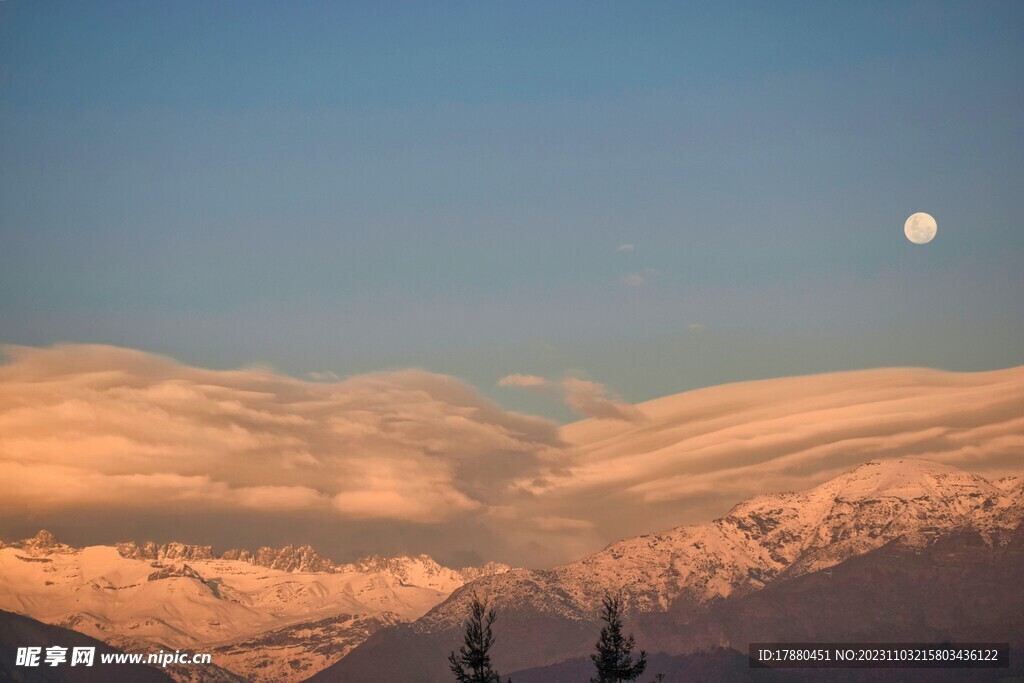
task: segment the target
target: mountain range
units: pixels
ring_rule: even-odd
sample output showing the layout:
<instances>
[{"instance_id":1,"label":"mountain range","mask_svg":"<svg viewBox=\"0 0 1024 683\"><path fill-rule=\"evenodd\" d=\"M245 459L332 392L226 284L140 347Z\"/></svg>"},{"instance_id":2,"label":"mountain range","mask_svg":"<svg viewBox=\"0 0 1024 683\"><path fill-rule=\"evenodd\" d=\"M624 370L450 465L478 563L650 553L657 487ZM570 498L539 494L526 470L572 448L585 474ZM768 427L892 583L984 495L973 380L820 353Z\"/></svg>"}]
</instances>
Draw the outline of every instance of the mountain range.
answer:
<instances>
[{"instance_id":1,"label":"mountain range","mask_svg":"<svg viewBox=\"0 0 1024 683\"><path fill-rule=\"evenodd\" d=\"M744 651L751 640L840 640L844 638L919 639L925 643L947 636L1004 641L1021 640L1024 606L1018 587L1024 578L1024 539L1019 528L1024 511L1024 481L1017 477L991 482L980 476L924 460L907 458L867 463L808 491L760 496L740 504L716 521L623 540L580 560L545 571L515 570L482 578L458 590L416 622L379 631L337 663L314 677L313 681L381 681L419 683L449 680L444 654L458 646L471 595L486 596L498 613L494 662L501 672L535 669L589 654L600 629L597 612L604 594L621 593L628 609L627 625L638 635L638 647L677 655L716 645ZM937 589L947 596L948 603L933 604Z\"/></svg>"},{"instance_id":2,"label":"mountain range","mask_svg":"<svg viewBox=\"0 0 1024 683\"><path fill-rule=\"evenodd\" d=\"M485 596L498 612L493 662L517 681L579 681L600 628L598 611L603 595L620 594L626 606L627 626L672 676L727 680L752 641L999 641L1022 647L1024 597L1019 589L1024 577L1024 478L994 480L919 458L868 462L810 490L759 496L738 504L718 520L621 540L585 558L546 570L511 569L497 563L457 570L441 566L428 557L370 557L348 564L334 564L306 545L215 554L209 546L146 543L72 548L46 532L0 548L0 608L85 634L129 652L177 649L212 653L215 667L168 669L177 681L340 681L425 683L450 680L445 654L459 646L471 596ZM826 680L811 672L766 672L759 680ZM889 680L877 672L862 680Z\"/></svg>"},{"instance_id":3,"label":"mountain range","mask_svg":"<svg viewBox=\"0 0 1024 683\"><path fill-rule=\"evenodd\" d=\"M507 571L509 567L495 563L459 570L443 567L426 555L392 558L370 557L341 566L321 558L310 547L261 548L255 552L232 550L215 557L210 547L177 543L133 543L75 548L58 542L48 531L40 531L35 537L0 547L0 609L20 613L48 623L78 631L130 652L149 652L161 649L212 653L216 667L203 667L201 680L298 681L339 659L376 630L419 617L462 584L491 572ZM200 680L197 670L182 669L169 672L180 680Z\"/></svg>"}]
</instances>

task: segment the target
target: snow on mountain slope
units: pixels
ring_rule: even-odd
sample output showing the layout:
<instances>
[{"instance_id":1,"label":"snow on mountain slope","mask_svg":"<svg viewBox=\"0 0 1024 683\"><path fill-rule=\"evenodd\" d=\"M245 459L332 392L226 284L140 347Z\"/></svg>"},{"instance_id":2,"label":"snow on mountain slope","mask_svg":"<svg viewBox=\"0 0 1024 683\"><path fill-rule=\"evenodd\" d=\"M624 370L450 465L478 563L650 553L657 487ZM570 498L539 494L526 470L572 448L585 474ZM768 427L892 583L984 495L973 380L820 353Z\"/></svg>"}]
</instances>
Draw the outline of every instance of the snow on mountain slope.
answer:
<instances>
[{"instance_id":1,"label":"snow on mountain slope","mask_svg":"<svg viewBox=\"0 0 1024 683\"><path fill-rule=\"evenodd\" d=\"M892 557L945 557L942 543L971 557L977 554L949 539L969 539L980 552L987 543L989 559L1004 555L1009 547L1019 550L1022 488L1013 482L990 483L982 477L929 461L908 458L866 463L807 491L759 496L739 504L717 521L622 540L578 561L543 571L516 570L483 578L459 590L416 622L378 632L336 664L314 676L313 681L389 681L393 683L419 683L449 680L443 654L459 644L472 593L487 598L499 614L494 662L501 672L540 666L589 653L600 627L597 615L605 593L623 593L629 623L648 626L636 632L653 647L667 647L680 624L687 624L686 615L706 614L722 605L733 604L815 577L825 579L862 560L886 554ZM693 624L694 632L706 636L699 621ZM980 600L999 599L999 589Z\"/></svg>"},{"instance_id":2,"label":"snow on mountain slope","mask_svg":"<svg viewBox=\"0 0 1024 683\"><path fill-rule=\"evenodd\" d=\"M450 593L464 584L486 575L505 573L511 568L503 563L489 562L480 567L467 567L457 570L442 566L427 555L422 554L415 557L404 556L393 558L374 556L363 558L354 563L341 566L340 570L367 573L380 573L395 577L403 584L431 588L446 593Z\"/></svg>"},{"instance_id":3,"label":"snow on mountain slope","mask_svg":"<svg viewBox=\"0 0 1024 683\"><path fill-rule=\"evenodd\" d=\"M918 459L908 458L866 463L808 491L760 496L739 504L725 516L709 524L685 526L659 533L623 540L578 561L543 571L517 570L480 579L472 589L493 597L498 610L510 606L571 619L592 619L605 591L623 591L631 608L646 611L664 610L679 599L701 602L759 588L779 576L794 576L823 569L870 551L896 539L908 544L922 544L944 531L968 525L983 532L990 543L1000 543L1000 533L1019 524L1024 487L1000 488L981 477L949 466ZM447 628L465 618L468 593L462 589L419 621L414 628L429 631Z\"/></svg>"},{"instance_id":4,"label":"snow on mountain slope","mask_svg":"<svg viewBox=\"0 0 1024 683\"><path fill-rule=\"evenodd\" d=\"M146 651L158 648L218 652L217 664L261 680L298 680L331 663L382 626L418 618L466 581L461 573L441 566L428 557L362 560L356 565L336 567L325 560L313 563L330 571L287 571L257 564L259 552L249 560L214 558L208 547L181 544L98 546L76 549L58 543L45 530L34 538L0 549L0 607L81 632L129 650ZM274 566L281 557L296 557L293 547L280 552L263 552L263 561Z\"/></svg>"},{"instance_id":5,"label":"snow on mountain slope","mask_svg":"<svg viewBox=\"0 0 1024 683\"><path fill-rule=\"evenodd\" d=\"M289 545L282 548L261 547L254 553L247 550L232 549L220 554L220 560L236 560L240 562L288 572L350 572L387 574L406 584L448 592L480 576L507 571L509 566L491 561L481 567L465 567L458 570L442 566L427 555L393 557L369 556L348 564L338 565L322 557L310 545L296 546ZM197 561L217 559L211 546L170 543L159 545L150 541L140 546L133 542L116 544L118 551L122 556L133 559ZM54 542L48 532L42 532L45 536L44 544Z\"/></svg>"},{"instance_id":6,"label":"snow on mountain slope","mask_svg":"<svg viewBox=\"0 0 1024 683\"><path fill-rule=\"evenodd\" d=\"M391 612L382 612L363 616L343 614L312 622L307 622L260 634L245 640L218 647L213 650L213 659L230 670L246 672L252 679L274 681L301 680L337 661L380 629L400 623L404 620Z\"/></svg>"}]
</instances>

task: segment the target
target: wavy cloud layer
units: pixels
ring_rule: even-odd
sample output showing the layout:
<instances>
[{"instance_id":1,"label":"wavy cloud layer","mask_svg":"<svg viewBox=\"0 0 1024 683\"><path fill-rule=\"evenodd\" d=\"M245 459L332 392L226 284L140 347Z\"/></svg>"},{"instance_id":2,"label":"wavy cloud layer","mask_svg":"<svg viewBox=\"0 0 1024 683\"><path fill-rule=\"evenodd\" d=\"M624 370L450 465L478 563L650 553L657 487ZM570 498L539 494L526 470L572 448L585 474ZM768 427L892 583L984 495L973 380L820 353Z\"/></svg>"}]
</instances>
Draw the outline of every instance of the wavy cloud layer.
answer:
<instances>
[{"instance_id":1,"label":"wavy cloud layer","mask_svg":"<svg viewBox=\"0 0 1024 683\"><path fill-rule=\"evenodd\" d=\"M92 346L62 346L51 349L9 348L10 363L0 367L0 478L5 484L0 509L7 513L32 509L178 505L287 511L311 510L352 519L392 519L436 524L476 509L515 478L536 469L557 443L556 426L549 421L504 411L453 378L414 370L366 375L335 382L305 382L263 370L214 371L188 367L160 357L119 348Z\"/></svg>"},{"instance_id":2,"label":"wavy cloud layer","mask_svg":"<svg viewBox=\"0 0 1024 683\"><path fill-rule=\"evenodd\" d=\"M887 369L733 384L686 393L633 406L611 397L602 385L578 379L562 380L558 391L589 419L560 429L551 421L506 411L451 377L413 370L304 381L263 369L216 371L191 367L148 353L104 346L67 345L44 349L11 347L0 370L0 515L3 535L20 535L41 524L90 529L89 542L110 542L136 536L144 518L148 536L174 535L191 542L235 545L242 530L257 528L258 543L315 542L338 561L369 552L428 552L458 564L492 558L533 567L568 560L625 536L711 518L741 499L765 492L805 488L869 459L922 456L993 476L1024 470L1024 367L985 373L953 373L916 369ZM554 386L534 376L511 376L505 386Z\"/></svg>"},{"instance_id":3,"label":"wavy cloud layer","mask_svg":"<svg viewBox=\"0 0 1024 683\"><path fill-rule=\"evenodd\" d=\"M1024 471L1024 366L991 372L955 373L915 368L880 369L724 385L663 398L631 407L642 417L634 422L589 420L564 427L561 434L573 456L571 465L562 474L545 479L544 498L602 499L589 518L613 536L626 530L615 512L625 508L640 511L627 524L654 530L681 511L719 514L735 502L767 492L797 490L819 483L867 460L917 456L995 477Z\"/></svg>"}]
</instances>

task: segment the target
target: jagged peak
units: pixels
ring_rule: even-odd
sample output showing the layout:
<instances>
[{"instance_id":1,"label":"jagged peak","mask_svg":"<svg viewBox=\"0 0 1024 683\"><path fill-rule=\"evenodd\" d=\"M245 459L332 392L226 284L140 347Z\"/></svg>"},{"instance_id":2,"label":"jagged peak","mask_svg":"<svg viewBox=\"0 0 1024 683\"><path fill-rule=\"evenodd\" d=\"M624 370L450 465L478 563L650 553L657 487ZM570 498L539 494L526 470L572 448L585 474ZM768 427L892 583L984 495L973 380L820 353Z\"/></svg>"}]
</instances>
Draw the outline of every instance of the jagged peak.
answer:
<instances>
[{"instance_id":1,"label":"jagged peak","mask_svg":"<svg viewBox=\"0 0 1024 683\"><path fill-rule=\"evenodd\" d=\"M51 547L56 544L56 540L53 534L47 530L41 529L34 538L28 540L38 547Z\"/></svg>"},{"instance_id":2,"label":"jagged peak","mask_svg":"<svg viewBox=\"0 0 1024 683\"><path fill-rule=\"evenodd\" d=\"M420 577L444 577L444 584L461 583L490 574L507 571L509 566L495 562L489 562L479 567L450 568L439 563L428 554L394 556L372 555L363 557L351 563L337 564L321 556L314 547L308 544L299 545L289 544L282 547L261 546L255 552L245 549L229 549L218 556L213 553L211 546L171 542L160 544L150 541L140 544L130 541L115 544L119 554L130 559L194 561L216 559L245 562L249 564L287 572L353 572L386 574L400 581L418 581Z\"/></svg>"},{"instance_id":3,"label":"jagged peak","mask_svg":"<svg viewBox=\"0 0 1024 683\"><path fill-rule=\"evenodd\" d=\"M844 472L830 480L805 491L760 495L738 504L725 516L707 524L686 525L652 535L623 539L594 554L555 570L572 571L576 566L598 567L611 560L620 572L628 563L644 564L652 553L675 553L682 560L681 571L686 575L698 564L727 557L738 566L751 562L767 576L786 570L807 571L900 537L908 543L926 542L944 529L970 527L988 533L1012 525L1021 507L1021 498L977 475L920 457L867 462Z\"/></svg>"},{"instance_id":4,"label":"jagged peak","mask_svg":"<svg viewBox=\"0 0 1024 683\"><path fill-rule=\"evenodd\" d=\"M211 546L207 545L188 544L180 542L170 542L159 545L152 541L147 541L140 546L134 542L122 542L114 545L122 556L131 559L166 560L183 560L194 561L214 558L214 554Z\"/></svg>"},{"instance_id":5,"label":"jagged peak","mask_svg":"<svg viewBox=\"0 0 1024 683\"><path fill-rule=\"evenodd\" d=\"M48 554L56 552L64 552L72 550L69 546L58 542L53 534L47 530L41 529L35 536L11 543L11 547L42 554Z\"/></svg>"}]
</instances>

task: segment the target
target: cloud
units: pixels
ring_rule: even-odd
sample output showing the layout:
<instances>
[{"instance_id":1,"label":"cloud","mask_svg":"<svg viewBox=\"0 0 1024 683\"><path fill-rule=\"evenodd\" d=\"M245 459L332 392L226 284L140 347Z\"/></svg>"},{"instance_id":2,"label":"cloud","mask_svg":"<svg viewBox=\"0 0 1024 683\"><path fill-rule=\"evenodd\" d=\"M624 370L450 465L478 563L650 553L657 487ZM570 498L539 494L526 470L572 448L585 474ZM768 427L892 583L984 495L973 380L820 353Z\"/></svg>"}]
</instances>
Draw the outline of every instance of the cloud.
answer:
<instances>
[{"instance_id":1,"label":"cloud","mask_svg":"<svg viewBox=\"0 0 1024 683\"><path fill-rule=\"evenodd\" d=\"M143 352L105 346L67 345L44 349L7 347L8 362L0 366L0 535L20 536L45 523L99 544L163 533L162 539L230 546L312 542L339 561L370 553L431 553L441 558L475 556L538 567L576 558L620 538L714 518L742 499L763 493L807 488L867 460L919 456L995 477L1024 471L1024 367L983 373L954 373L913 368L870 370L722 385L630 405L596 382L574 377L555 381L529 375L510 375L502 384L559 393L575 411L589 418L560 428L550 421L505 410L454 378L418 370L372 373L331 381L306 381L259 368L224 371L201 369Z\"/></svg>"},{"instance_id":2,"label":"cloud","mask_svg":"<svg viewBox=\"0 0 1024 683\"><path fill-rule=\"evenodd\" d=\"M180 505L213 510L300 510L355 519L400 519L415 523L435 523L474 511L516 477L536 468L557 443L556 425L546 420L505 411L453 378L417 370L367 374L331 383L303 381L260 369L217 371L188 367L161 357L115 347L70 345L44 349L8 347L9 363L0 367L0 476L6 484L0 502L3 513L82 508L123 509Z\"/></svg>"},{"instance_id":3,"label":"cloud","mask_svg":"<svg viewBox=\"0 0 1024 683\"><path fill-rule=\"evenodd\" d=\"M687 325L687 329L694 331L703 331L707 329L706 325L702 323L698 322L692 322Z\"/></svg>"},{"instance_id":4,"label":"cloud","mask_svg":"<svg viewBox=\"0 0 1024 683\"><path fill-rule=\"evenodd\" d=\"M540 376L524 374L510 374L500 379L498 385L502 387L537 388L550 386L548 380Z\"/></svg>"},{"instance_id":5,"label":"cloud","mask_svg":"<svg viewBox=\"0 0 1024 683\"><path fill-rule=\"evenodd\" d=\"M0 479L16 485L6 492L0 509L8 513L73 508L106 508L125 510L163 506L192 505L268 511L294 511L308 509L325 509L329 501L320 491L304 486L257 485L235 488L222 481L216 481L205 475L184 475L172 473L144 473L114 474L93 472L79 467L44 464L29 465L4 460L0 464Z\"/></svg>"},{"instance_id":6,"label":"cloud","mask_svg":"<svg viewBox=\"0 0 1024 683\"><path fill-rule=\"evenodd\" d=\"M568 501L601 500L608 513L595 506L588 514L576 506L572 516L590 519L611 538L630 528L662 529L666 515L677 523L722 515L735 502L764 493L808 488L868 460L918 456L993 477L1024 471L1024 367L990 372L955 373L915 368L881 369L765 380L712 387L638 404L633 408L645 417L642 423L606 421L576 423L563 428L562 435L572 454L571 464L558 473L530 479L544 482L543 496ZM628 523L624 523L626 509L635 511Z\"/></svg>"},{"instance_id":7,"label":"cloud","mask_svg":"<svg viewBox=\"0 0 1024 683\"><path fill-rule=\"evenodd\" d=\"M565 379L562 383L566 402L574 411L583 416L601 419L636 421L643 419L643 415L631 405L611 396L605 386L596 382L571 377Z\"/></svg>"},{"instance_id":8,"label":"cloud","mask_svg":"<svg viewBox=\"0 0 1024 683\"><path fill-rule=\"evenodd\" d=\"M621 253L632 252L636 249L634 244L626 243L628 244L623 244L619 246L615 251Z\"/></svg>"}]
</instances>

